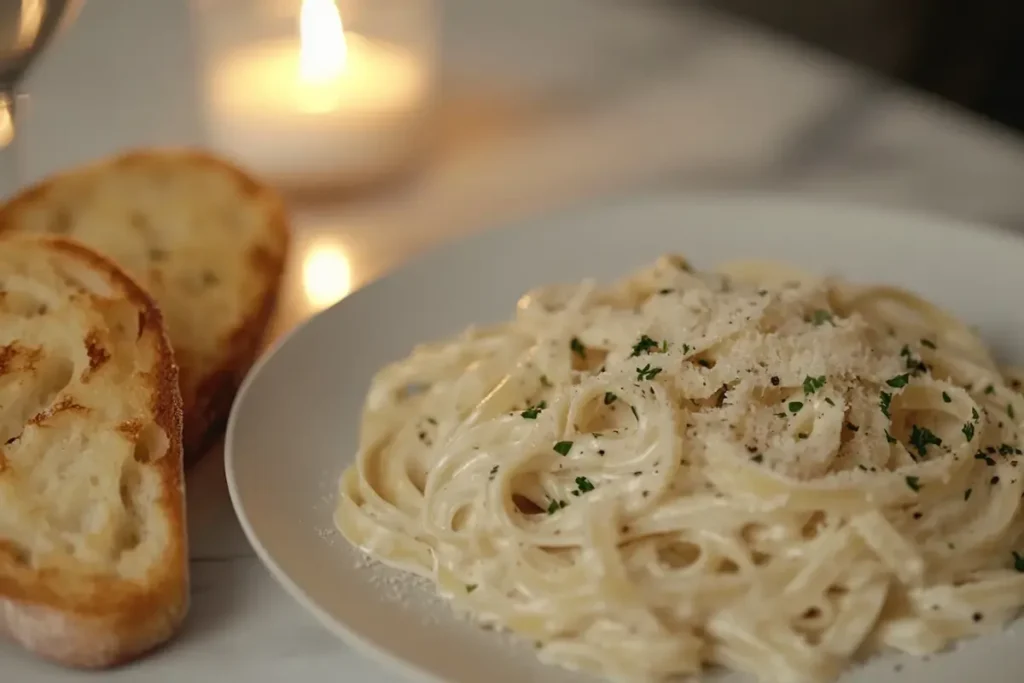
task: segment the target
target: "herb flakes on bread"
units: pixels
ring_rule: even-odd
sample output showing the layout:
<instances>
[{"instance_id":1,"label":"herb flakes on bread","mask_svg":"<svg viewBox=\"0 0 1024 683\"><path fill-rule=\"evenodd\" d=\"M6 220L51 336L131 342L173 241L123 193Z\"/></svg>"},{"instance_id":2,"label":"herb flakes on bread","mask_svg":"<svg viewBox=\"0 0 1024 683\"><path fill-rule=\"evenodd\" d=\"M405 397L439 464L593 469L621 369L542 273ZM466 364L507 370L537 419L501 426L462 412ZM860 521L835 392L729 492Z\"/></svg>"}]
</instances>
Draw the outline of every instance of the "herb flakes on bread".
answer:
<instances>
[{"instance_id":1,"label":"herb flakes on bread","mask_svg":"<svg viewBox=\"0 0 1024 683\"><path fill-rule=\"evenodd\" d=\"M181 392L184 403L186 463L193 462L217 440L238 387L256 357L270 321L282 275L289 239L285 210L277 195L237 168L208 155L190 151L155 150L134 152L52 177L18 195L0 209L0 233L38 233L69 237L111 258L154 297L163 313L181 373Z\"/></svg>"}]
</instances>

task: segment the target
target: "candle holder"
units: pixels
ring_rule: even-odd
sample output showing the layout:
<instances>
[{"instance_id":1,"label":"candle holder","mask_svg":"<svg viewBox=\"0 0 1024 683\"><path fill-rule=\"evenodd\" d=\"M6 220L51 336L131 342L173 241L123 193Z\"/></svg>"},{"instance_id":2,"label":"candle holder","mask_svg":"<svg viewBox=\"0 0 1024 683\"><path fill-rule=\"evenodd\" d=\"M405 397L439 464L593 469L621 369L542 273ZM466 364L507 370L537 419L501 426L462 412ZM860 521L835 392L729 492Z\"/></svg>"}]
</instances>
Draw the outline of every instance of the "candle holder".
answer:
<instances>
[{"instance_id":1,"label":"candle holder","mask_svg":"<svg viewBox=\"0 0 1024 683\"><path fill-rule=\"evenodd\" d=\"M363 185L406 170L425 148L426 132L432 110L435 75L436 27L433 0L197 0L196 20L207 143L211 149L282 188L299 189Z\"/></svg>"}]
</instances>

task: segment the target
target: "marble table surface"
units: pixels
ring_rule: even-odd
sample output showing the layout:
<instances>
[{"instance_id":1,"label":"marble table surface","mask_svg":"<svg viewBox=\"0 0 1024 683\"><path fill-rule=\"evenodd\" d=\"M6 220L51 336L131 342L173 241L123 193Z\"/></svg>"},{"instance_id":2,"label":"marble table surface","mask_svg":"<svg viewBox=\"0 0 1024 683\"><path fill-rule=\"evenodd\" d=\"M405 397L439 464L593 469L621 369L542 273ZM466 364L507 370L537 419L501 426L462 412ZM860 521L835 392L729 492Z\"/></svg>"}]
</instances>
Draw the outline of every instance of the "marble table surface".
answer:
<instances>
[{"instance_id":1,"label":"marble table surface","mask_svg":"<svg viewBox=\"0 0 1024 683\"><path fill-rule=\"evenodd\" d=\"M469 232L596 197L639 191L766 191L913 207L984 220L1014 229L1024 227L1024 143L1015 134L742 23L691 6L634 0L448 0L444 8L441 96L435 152L420 173L372 193L292 203L296 244L274 334L282 333L329 302L303 288L302 268L325 249L343 255L346 274L333 291L337 297L374 279L428 246ZM86 2L81 14L30 75L16 145L0 153L5 192L69 165L137 144L203 144L203 127L197 104L196 74L201 70L188 0ZM149 659L118 671L91 675L63 671L0 643L0 682L34 683L85 680L148 682L202 680L301 683L317 681L398 682L398 677L340 643L287 597L256 559L235 518L227 494L220 451L211 453L187 476L193 581L193 609L180 637Z\"/></svg>"}]
</instances>

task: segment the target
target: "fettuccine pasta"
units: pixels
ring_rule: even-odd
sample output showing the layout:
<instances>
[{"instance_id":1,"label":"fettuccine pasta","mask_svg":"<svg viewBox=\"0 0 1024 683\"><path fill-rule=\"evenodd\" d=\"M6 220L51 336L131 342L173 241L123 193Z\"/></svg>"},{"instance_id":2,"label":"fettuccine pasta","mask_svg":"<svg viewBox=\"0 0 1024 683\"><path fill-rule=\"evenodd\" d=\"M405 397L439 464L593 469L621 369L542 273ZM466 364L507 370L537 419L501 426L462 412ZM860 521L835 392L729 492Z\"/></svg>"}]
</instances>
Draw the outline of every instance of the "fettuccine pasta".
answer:
<instances>
[{"instance_id":1,"label":"fettuccine pasta","mask_svg":"<svg viewBox=\"0 0 1024 683\"><path fill-rule=\"evenodd\" d=\"M542 660L624 681L659 681L716 664L774 682L832 681L852 660L885 648L922 655L1009 622L1024 604L1024 482L1020 433L1024 404L1016 374L999 368L973 330L914 295L890 287L866 287L762 264L737 264L709 274L695 273L681 257L666 258L608 287L589 282L541 288L522 297L512 321L420 347L376 375L366 400L357 460L342 476L335 524L350 542L386 564L428 578L464 612L535 641Z\"/></svg>"}]
</instances>

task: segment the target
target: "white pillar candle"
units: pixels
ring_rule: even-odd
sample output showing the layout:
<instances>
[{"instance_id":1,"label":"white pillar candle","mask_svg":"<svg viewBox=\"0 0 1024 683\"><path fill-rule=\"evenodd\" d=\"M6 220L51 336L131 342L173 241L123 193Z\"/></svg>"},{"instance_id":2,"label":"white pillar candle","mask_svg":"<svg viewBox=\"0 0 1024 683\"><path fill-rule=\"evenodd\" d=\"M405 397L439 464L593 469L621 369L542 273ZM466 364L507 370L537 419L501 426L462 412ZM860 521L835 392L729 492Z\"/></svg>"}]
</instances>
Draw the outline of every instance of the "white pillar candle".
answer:
<instances>
[{"instance_id":1,"label":"white pillar candle","mask_svg":"<svg viewBox=\"0 0 1024 683\"><path fill-rule=\"evenodd\" d=\"M392 171L404 164L419 148L429 103L430 71L410 50L345 31L332 0L303 0L299 34L295 38L255 44L228 53L211 66L207 96L207 123L212 147L264 177L289 186L358 183Z\"/></svg>"}]
</instances>

